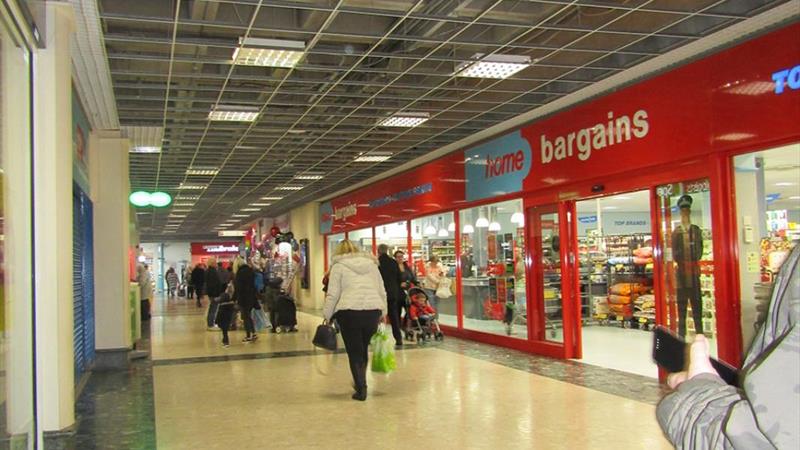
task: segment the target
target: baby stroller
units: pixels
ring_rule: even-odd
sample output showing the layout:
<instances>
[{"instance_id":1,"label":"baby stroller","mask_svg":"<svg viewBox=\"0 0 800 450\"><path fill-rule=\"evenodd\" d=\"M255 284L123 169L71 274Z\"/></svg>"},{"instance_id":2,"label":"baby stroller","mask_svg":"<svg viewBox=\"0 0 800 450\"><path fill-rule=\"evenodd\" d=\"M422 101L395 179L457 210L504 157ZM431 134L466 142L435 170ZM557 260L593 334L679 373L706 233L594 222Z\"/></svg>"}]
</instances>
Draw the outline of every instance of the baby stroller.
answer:
<instances>
[{"instance_id":1,"label":"baby stroller","mask_svg":"<svg viewBox=\"0 0 800 450\"><path fill-rule=\"evenodd\" d=\"M424 290L417 288L411 288L408 293L411 303L408 316L408 326L405 332L407 340L416 340L418 344L423 344L432 339L441 342L444 338L436 318L436 310L431 307L428 303L428 297Z\"/></svg>"}]
</instances>

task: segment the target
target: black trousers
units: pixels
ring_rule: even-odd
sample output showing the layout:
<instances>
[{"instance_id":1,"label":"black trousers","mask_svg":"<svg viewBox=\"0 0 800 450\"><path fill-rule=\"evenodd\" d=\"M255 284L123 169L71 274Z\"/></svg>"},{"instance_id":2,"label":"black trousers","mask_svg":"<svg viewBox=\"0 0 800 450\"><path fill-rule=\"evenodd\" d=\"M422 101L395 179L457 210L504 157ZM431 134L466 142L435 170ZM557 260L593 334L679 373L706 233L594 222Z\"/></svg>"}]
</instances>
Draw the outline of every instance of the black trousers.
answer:
<instances>
[{"instance_id":1,"label":"black trousers","mask_svg":"<svg viewBox=\"0 0 800 450\"><path fill-rule=\"evenodd\" d=\"M403 341L402 336L402 332L401 311L403 306L400 301L388 300L388 316L391 324L393 336L397 345L402 345Z\"/></svg>"},{"instance_id":2,"label":"black trousers","mask_svg":"<svg viewBox=\"0 0 800 450\"><path fill-rule=\"evenodd\" d=\"M190 300L191 299L194 297L194 286L191 284L190 283L187 287L187 296Z\"/></svg>"},{"instance_id":3,"label":"black trousers","mask_svg":"<svg viewBox=\"0 0 800 450\"><path fill-rule=\"evenodd\" d=\"M679 320L678 325L678 329L680 337L685 337L687 328L686 320L687 318L687 305L691 303L692 312L696 334L703 334L702 311L702 307L701 292L698 279L696 286L687 288L677 288L677 300Z\"/></svg>"},{"instance_id":4,"label":"black trousers","mask_svg":"<svg viewBox=\"0 0 800 450\"><path fill-rule=\"evenodd\" d=\"M348 357L351 372L356 388L366 388L366 371L368 360L368 347L372 336L376 333L381 315L381 310L343 310L336 313L335 318L339 324Z\"/></svg>"},{"instance_id":5,"label":"black trousers","mask_svg":"<svg viewBox=\"0 0 800 450\"><path fill-rule=\"evenodd\" d=\"M251 314L253 308L252 307L248 308L240 308L241 316L245 329L247 338L256 334L254 325Z\"/></svg>"}]
</instances>

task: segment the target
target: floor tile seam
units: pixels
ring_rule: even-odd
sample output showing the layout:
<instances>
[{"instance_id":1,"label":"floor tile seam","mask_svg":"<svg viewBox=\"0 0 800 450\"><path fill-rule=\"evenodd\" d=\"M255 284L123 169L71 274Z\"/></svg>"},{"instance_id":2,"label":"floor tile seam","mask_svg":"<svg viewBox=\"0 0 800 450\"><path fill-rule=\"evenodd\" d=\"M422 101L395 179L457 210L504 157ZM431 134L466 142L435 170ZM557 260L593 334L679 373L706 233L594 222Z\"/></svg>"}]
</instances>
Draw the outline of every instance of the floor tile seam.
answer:
<instances>
[{"instance_id":1,"label":"floor tile seam","mask_svg":"<svg viewBox=\"0 0 800 450\"><path fill-rule=\"evenodd\" d=\"M496 358L488 357L480 355L471 354L460 349L456 349L444 347L436 347L437 349L461 355L473 359L539 376L553 380L621 398L623 398L647 405L655 405L656 402L642 400L641 398L631 393L628 395L622 395L623 393L602 389L589 383L581 383L541 371L533 370L526 368L519 367ZM588 374L584 376L587 378L592 378L597 375L606 376L600 372L608 372L625 377L637 376L631 374L613 369L604 368L574 361L563 361L554 359L546 361L547 364L554 366L566 367L570 366L575 367L589 367L595 374ZM525 356L514 356L519 360ZM634 381L644 381L642 380L631 380Z\"/></svg>"}]
</instances>

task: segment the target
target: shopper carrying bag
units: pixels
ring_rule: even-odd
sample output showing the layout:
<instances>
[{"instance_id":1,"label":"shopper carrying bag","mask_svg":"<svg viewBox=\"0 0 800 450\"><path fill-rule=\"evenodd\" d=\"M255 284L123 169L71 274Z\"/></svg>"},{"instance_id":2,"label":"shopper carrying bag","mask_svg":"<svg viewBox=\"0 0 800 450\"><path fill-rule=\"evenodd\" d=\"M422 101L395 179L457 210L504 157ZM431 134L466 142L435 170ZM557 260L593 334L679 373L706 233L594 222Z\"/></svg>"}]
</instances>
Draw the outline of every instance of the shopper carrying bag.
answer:
<instances>
[{"instance_id":1,"label":"shopper carrying bag","mask_svg":"<svg viewBox=\"0 0 800 450\"><path fill-rule=\"evenodd\" d=\"M317 328L312 342L314 346L332 351L337 351L337 342L336 331L334 327L328 324L328 320L324 320Z\"/></svg>"},{"instance_id":2,"label":"shopper carrying bag","mask_svg":"<svg viewBox=\"0 0 800 450\"><path fill-rule=\"evenodd\" d=\"M450 298L452 295L451 287L452 283L451 279L444 276L440 278L437 288L435 292L436 297L441 298Z\"/></svg>"}]
</instances>

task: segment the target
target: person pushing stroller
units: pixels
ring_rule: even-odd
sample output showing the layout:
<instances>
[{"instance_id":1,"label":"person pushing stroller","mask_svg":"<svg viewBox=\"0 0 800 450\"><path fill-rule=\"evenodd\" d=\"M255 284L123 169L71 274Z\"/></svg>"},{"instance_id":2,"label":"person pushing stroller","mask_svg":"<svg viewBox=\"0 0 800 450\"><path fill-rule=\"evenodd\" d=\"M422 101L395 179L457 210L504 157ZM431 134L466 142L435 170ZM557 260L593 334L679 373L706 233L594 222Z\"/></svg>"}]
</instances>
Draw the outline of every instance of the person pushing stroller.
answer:
<instances>
[{"instance_id":1,"label":"person pushing stroller","mask_svg":"<svg viewBox=\"0 0 800 450\"><path fill-rule=\"evenodd\" d=\"M437 340L443 340L443 334L436 319L436 310L429 303L428 295L422 288L410 288L408 292L411 302L409 312L410 325L407 331L407 339L413 340L416 335L417 343L422 343L433 337Z\"/></svg>"}]
</instances>

